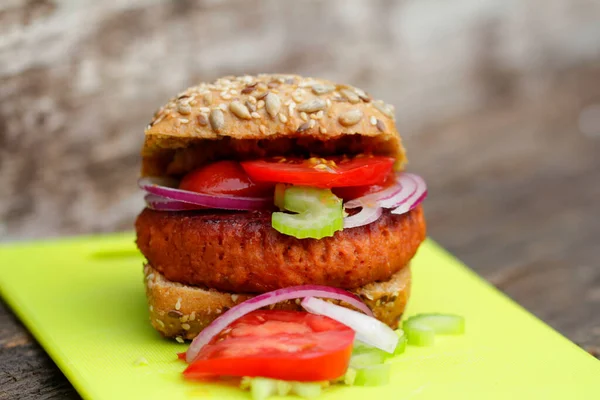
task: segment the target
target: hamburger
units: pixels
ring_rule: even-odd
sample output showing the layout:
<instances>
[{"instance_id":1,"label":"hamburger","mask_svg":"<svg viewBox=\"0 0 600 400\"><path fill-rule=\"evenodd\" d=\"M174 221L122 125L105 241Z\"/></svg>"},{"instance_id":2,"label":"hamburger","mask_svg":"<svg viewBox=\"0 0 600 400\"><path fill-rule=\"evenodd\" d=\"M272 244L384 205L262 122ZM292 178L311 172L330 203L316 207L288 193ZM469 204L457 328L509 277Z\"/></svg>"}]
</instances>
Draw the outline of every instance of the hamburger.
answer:
<instances>
[{"instance_id":1,"label":"hamburger","mask_svg":"<svg viewBox=\"0 0 600 400\"><path fill-rule=\"evenodd\" d=\"M164 336L182 341L192 339L222 313L259 294L285 288L318 285L347 290L359 296L377 319L395 329L404 311L410 292L410 261L427 234L421 203L426 194L425 184L418 176L405 172L406 155L394 121L393 107L375 99L359 88L326 80L290 75L261 74L257 76L227 77L187 89L158 110L145 130L140 185L147 193L146 207L136 219L137 245L145 257L144 275L151 325ZM301 310L300 301L288 300L269 306L273 309ZM337 304L353 307L338 299Z\"/></svg>"}]
</instances>

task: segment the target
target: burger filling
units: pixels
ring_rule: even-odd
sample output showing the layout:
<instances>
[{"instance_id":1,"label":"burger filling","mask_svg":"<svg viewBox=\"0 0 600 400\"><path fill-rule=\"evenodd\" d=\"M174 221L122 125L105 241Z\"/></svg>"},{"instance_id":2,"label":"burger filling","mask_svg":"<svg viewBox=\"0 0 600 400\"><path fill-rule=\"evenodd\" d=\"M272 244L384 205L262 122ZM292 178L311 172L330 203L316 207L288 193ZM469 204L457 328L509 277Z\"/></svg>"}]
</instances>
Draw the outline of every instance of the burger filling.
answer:
<instances>
[{"instance_id":1,"label":"burger filling","mask_svg":"<svg viewBox=\"0 0 600 400\"><path fill-rule=\"evenodd\" d=\"M406 213L418 205L426 195L426 188L422 179L416 175L393 171L395 159L391 157L361 154L353 157L341 156L301 158L274 157L240 162L231 160L216 161L192 170L177 181L144 178L139 184L150 194L145 198L149 208L167 211L178 211L210 208L244 210L267 209L276 207L280 210L272 213L272 227L280 233L302 239L307 238L319 239L333 235L338 231L368 224L378 219L385 207L395 214Z\"/></svg>"},{"instance_id":2,"label":"burger filling","mask_svg":"<svg viewBox=\"0 0 600 400\"><path fill-rule=\"evenodd\" d=\"M417 206L427 194L424 181L416 175L393 171L394 158L367 154L361 154L353 157L343 156L300 158L273 157L240 162L231 160L216 161L187 172L178 182L174 180L145 178L139 184L147 191L146 202L149 208L167 211L184 211L210 208L215 209L252 210L279 208L272 216L272 227L280 233L302 239L308 238L321 239L341 230L369 224L380 218L383 208L391 209L393 214L403 214Z\"/></svg>"}]
</instances>

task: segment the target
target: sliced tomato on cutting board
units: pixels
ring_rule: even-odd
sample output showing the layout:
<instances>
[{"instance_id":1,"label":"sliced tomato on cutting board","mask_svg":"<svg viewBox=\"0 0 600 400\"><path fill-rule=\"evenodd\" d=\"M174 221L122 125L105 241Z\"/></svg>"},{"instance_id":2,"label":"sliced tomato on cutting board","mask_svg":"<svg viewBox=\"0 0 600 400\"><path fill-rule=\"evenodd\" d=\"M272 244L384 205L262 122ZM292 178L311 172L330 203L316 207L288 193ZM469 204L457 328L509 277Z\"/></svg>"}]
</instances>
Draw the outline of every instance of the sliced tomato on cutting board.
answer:
<instances>
[{"instance_id":1,"label":"sliced tomato on cutting board","mask_svg":"<svg viewBox=\"0 0 600 400\"><path fill-rule=\"evenodd\" d=\"M199 354L183 373L187 379L205 379L217 376L258 376L284 380L303 381L319 381L337 379L346 372L351 354L355 332L346 326L327 317L303 312L267 310L259 310L248 314L235 321L200 350Z\"/></svg>"}]
</instances>

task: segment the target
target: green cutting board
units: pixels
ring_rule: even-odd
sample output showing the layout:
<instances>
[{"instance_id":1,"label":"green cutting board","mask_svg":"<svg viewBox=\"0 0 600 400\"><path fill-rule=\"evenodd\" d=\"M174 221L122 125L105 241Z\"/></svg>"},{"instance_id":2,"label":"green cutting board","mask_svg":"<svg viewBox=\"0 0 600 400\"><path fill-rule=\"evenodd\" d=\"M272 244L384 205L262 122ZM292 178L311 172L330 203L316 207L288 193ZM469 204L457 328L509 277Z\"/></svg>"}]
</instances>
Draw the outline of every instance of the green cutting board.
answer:
<instances>
[{"instance_id":1,"label":"green cutting board","mask_svg":"<svg viewBox=\"0 0 600 400\"><path fill-rule=\"evenodd\" d=\"M185 366L175 355L187 347L161 338L149 324L142 279L142 257L135 251L132 234L115 235L0 246L0 293L85 399L189 399L197 397L217 399L249 399L249 394L231 386L183 381L181 374ZM324 392L321 399L374 399L378 398L411 399L600 399L600 362L557 333L476 276L429 239L421 248L412 265L414 284L407 315L423 312L455 313L467 317L467 334L457 337L437 337L434 347L423 348L409 346L404 354L392 360L391 384L379 387L332 387ZM135 365L142 356L149 365Z\"/></svg>"}]
</instances>

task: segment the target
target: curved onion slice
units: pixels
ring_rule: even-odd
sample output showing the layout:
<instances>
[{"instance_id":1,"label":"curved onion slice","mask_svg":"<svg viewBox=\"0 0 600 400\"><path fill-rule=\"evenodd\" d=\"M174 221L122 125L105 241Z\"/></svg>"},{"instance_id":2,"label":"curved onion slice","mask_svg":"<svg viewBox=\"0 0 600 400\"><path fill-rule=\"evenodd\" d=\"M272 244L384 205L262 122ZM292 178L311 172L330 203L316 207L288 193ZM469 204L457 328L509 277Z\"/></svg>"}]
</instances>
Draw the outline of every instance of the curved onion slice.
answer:
<instances>
[{"instance_id":1,"label":"curved onion slice","mask_svg":"<svg viewBox=\"0 0 600 400\"><path fill-rule=\"evenodd\" d=\"M392 212L396 214L401 214L410 210L420 203L425 197L427 192L425 183L423 179L417 175L403 172L396 175L396 184L381 191L358 198L345 203L345 207L349 209L359 207L368 207L373 208L378 206L384 208L396 208Z\"/></svg>"},{"instance_id":2,"label":"curved onion slice","mask_svg":"<svg viewBox=\"0 0 600 400\"><path fill-rule=\"evenodd\" d=\"M415 183L416 187L415 191L404 201L398 205L398 207L391 211L393 215L394 214L402 214L407 212L411 210L415 207L426 197L427 193L427 187L425 182L420 176L412 174L407 174Z\"/></svg>"},{"instance_id":3,"label":"curved onion slice","mask_svg":"<svg viewBox=\"0 0 600 400\"><path fill-rule=\"evenodd\" d=\"M301 304L303 308L312 313L327 316L353 329L356 333L356 339L390 353L394 353L399 337L390 327L373 317L333 304L312 297L308 297L303 300Z\"/></svg>"},{"instance_id":4,"label":"curved onion slice","mask_svg":"<svg viewBox=\"0 0 600 400\"><path fill-rule=\"evenodd\" d=\"M350 208L365 207L372 207L381 206L381 202L386 202L386 204L390 202L396 202L396 198L403 192L405 192L410 188L402 190L403 189L401 179L404 173L398 173L395 178L396 182L395 184L381 191L363 196L349 201L344 204L345 208L352 209ZM413 192L408 191L408 196ZM390 208L389 206L384 208Z\"/></svg>"},{"instance_id":5,"label":"curved onion slice","mask_svg":"<svg viewBox=\"0 0 600 400\"><path fill-rule=\"evenodd\" d=\"M427 197L429 191L425 190L418 199L414 201L409 211L415 208Z\"/></svg>"},{"instance_id":6,"label":"curved onion slice","mask_svg":"<svg viewBox=\"0 0 600 400\"><path fill-rule=\"evenodd\" d=\"M140 188L151 194L165 198L185 203L193 204L209 208L236 210L258 210L268 208L272 206L273 201L272 197L256 198L220 195L211 195L188 191L175 188L176 182L169 179L150 177L140 178L138 182Z\"/></svg>"},{"instance_id":7,"label":"curved onion slice","mask_svg":"<svg viewBox=\"0 0 600 400\"><path fill-rule=\"evenodd\" d=\"M205 207L194 204L177 201L166 198L152 194L147 194L144 198L147 207L154 210L163 211L183 211L205 209Z\"/></svg>"},{"instance_id":8,"label":"curved onion slice","mask_svg":"<svg viewBox=\"0 0 600 400\"><path fill-rule=\"evenodd\" d=\"M341 300L371 316L373 315L371 311L356 295L342 289L327 286L313 285L301 285L276 290L259 295L248 300L233 307L214 320L210 325L203 329L200 333L192 342L186 353L186 360L189 364L195 359L202 347L208 343L217 335L230 324L244 315L261 308L287 300L309 297L317 297Z\"/></svg>"},{"instance_id":9,"label":"curved onion slice","mask_svg":"<svg viewBox=\"0 0 600 400\"><path fill-rule=\"evenodd\" d=\"M363 207L361 211L355 215L349 216L344 218L344 229L352 228L370 224L380 218L382 214L382 207Z\"/></svg>"}]
</instances>

